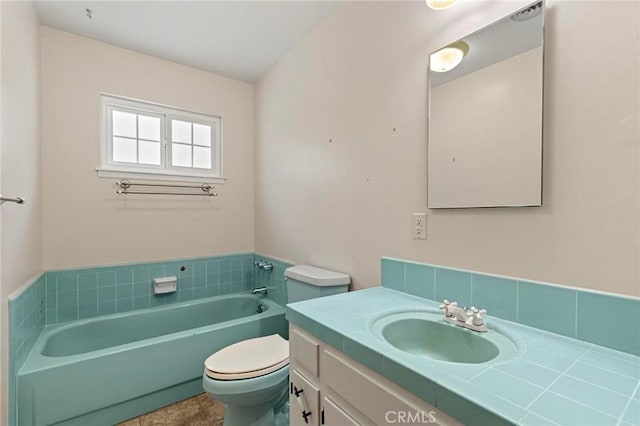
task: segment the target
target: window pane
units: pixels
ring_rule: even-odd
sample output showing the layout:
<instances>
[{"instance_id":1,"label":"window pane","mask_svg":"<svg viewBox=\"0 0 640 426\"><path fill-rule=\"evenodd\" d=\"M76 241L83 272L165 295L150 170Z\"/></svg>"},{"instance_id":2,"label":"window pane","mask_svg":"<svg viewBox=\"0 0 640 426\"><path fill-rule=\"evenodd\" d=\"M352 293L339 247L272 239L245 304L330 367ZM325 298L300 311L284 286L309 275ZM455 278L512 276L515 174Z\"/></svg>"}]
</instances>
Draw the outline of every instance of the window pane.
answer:
<instances>
[{"instance_id":1,"label":"window pane","mask_svg":"<svg viewBox=\"0 0 640 426\"><path fill-rule=\"evenodd\" d=\"M114 136L122 136L136 138L136 116L137 115L120 111L112 111L112 130Z\"/></svg>"},{"instance_id":2,"label":"window pane","mask_svg":"<svg viewBox=\"0 0 640 426\"><path fill-rule=\"evenodd\" d=\"M172 164L175 166L188 167L192 167L191 152L191 145L172 144Z\"/></svg>"},{"instance_id":3,"label":"window pane","mask_svg":"<svg viewBox=\"0 0 640 426\"><path fill-rule=\"evenodd\" d=\"M191 123L177 120L172 120L172 141L174 142L191 143Z\"/></svg>"},{"instance_id":4,"label":"window pane","mask_svg":"<svg viewBox=\"0 0 640 426\"><path fill-rule=\"evenodd\" d=\"M197 145L207 146L211 146L211 126L194 123L193 126L193 136L194 140L193 143Z\"/></svg>"},{"instance_id":5,"label":"window pane","mask_svg":"<svg viewBox=\"0 0 640 426\"><path fill-rule=\"evenodd\" d=\"M122 162L137 163L137 154L136 152L137 148L136 139L129 139L114 137L113 140L113 161L118 162Z\"/></svg>"},{"instance_id":6,"label":"window pane","mask_svg":"<svg viewBox=\"0 0 640 426\"><path fill-rule=\"evenodd\" d=\"M193 157L193 167L211 169L211 149L209 148L194 146Z\"/></svg>"},{"instance_id":7,"label":"window pane","mask_svg":"<svg viewBox=\"0 0 640 426\"><path fill-rule=\"evenodd\" d=\"M144 139L156 141L160 141L160 118L141 115L138 115L138 122L139 138Z\"/></svg>"},{"instance_id":8,"label":"window pane","mask_svg":"<svg viewBox=\"0 0 640 426\"><path fill-rule=\"evenodd\" d=\"M141 140L139 143L139 163L144 164L157 165L161 165L161 146L160 142L150 142Z\"/></svg>"}]
</instances>

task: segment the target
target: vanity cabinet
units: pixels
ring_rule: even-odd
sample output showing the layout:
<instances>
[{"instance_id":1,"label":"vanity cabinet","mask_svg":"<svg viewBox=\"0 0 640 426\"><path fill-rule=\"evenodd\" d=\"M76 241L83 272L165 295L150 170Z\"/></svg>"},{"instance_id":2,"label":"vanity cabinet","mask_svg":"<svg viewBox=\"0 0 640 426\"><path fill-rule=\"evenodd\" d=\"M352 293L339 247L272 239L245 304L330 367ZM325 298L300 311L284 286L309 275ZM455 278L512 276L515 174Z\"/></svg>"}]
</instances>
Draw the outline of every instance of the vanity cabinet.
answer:
<instances>
[{"instance_id":1,"label":"vanity cabinet","mask_svg":"<svg viewBox=\"0 0 640 426\"><path fill-rule=\"evenodd\" d=\"M456 426L461 425L457 421L379 374L291 323L290 329L290 422L292 426L304 425L323 426L341 426L407 424L427 424L447 426Z\"/></svg>"}]
</instances>

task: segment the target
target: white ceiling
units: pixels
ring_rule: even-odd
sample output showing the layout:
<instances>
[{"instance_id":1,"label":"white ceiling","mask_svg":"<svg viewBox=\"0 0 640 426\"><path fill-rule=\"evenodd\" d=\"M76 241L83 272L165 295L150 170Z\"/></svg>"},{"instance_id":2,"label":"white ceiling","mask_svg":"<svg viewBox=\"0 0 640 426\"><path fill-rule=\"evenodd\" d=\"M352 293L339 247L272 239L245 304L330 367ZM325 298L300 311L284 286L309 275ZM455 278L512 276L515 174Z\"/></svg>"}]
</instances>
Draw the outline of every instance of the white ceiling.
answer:
<instances>
[{"instance_id":1,"label":"white ceiling","mask_svg":"<svg viewBox=\"0 0 640 426\"><path fill-rule=\"evenodd\" d=\"M338 3L333 1L175 1L37 1L36 5L42 24L86 37L252 83L264 73L298 41L313 29ZM86 9L92 10L92 19L88 18Z\"/></svg>"}]
</instances>

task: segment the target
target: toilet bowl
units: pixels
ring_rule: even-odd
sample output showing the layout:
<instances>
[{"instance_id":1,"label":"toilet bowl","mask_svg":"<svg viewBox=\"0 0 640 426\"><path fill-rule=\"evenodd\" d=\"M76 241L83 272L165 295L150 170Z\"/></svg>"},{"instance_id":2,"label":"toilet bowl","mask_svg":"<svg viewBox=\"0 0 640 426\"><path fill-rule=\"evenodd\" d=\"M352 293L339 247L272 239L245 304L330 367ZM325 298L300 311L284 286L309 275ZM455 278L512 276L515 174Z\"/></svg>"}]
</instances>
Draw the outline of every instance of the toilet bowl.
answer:
<instances>
[{"instance_id":1,"label":"toilet bowl","mask_svg":"<svg viewBox=\"0 0 640 426\"><path fill-rule=\"evenodd\" d=\"M288 400L289 348L288 342L278 334L243 340L223 348L206 359L203 377L203 387L212 399L225 404L224 426L289 426L288 414L289 408ZM284 272L287 279L288 301L293 302L346 292L351 281L348 275L304 265L290 267Z\"/></svg>"},{"instance_id":2,"label":"toilet bowl","mask_svg":"<svg viewBox=\"0 0 640 426\"><path fill-rule=\"evenodd\" d=\"M288 341L275 334L268 336L245 340L224 348L210 356L205 362L205 371L203 377L203 387L213 400L225 403L225 414L224 425L252 425L259 426L286 425L288 393L289 354Z\"/></svg>"}]
</instances>

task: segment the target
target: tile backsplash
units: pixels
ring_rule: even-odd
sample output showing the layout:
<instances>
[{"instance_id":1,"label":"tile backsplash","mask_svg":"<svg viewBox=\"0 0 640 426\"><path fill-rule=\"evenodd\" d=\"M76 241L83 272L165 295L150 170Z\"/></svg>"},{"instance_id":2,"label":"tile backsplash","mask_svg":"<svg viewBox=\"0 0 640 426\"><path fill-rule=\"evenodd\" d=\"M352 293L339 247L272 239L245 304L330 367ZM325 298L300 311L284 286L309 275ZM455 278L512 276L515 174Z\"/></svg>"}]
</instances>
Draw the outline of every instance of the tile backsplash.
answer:
<instances>
[{"instance_id":1,"label":"tile backsplash","mask_svg":"<svg viewBox=\"0 0 640 426\"><path fill-rule=\"evenodd\" d=\"M267 297L274 301L282 306L286 305L288 298L286 280L284 274L285 269L293 265L294 264L285 262L272 258L258 254L254 254L253 257L254 261L262 260L270 263L273 265L273 269L269 271L262 270L256 267L254 270L253 279L253 283L254 287L260 287L265 286L268 290Z\"/></svg>"},{"instance_id":2,"label":"tile backsplash","mask_svg":"<svg viewBox=\"0 0 640 426\"><path fill-rule=\"evenodd\" d=\"M16 393L13 389L16 385L15 378L17 373L36 341L45 325L45 274L40 274L28 284L25 290L14 297L9 297L9 406L9 424L15 424L15 399Z\"/></svg>"},{"instance_id":3,"label":"tile backsplash","mask_svg":"<svg viewBox=\"0 0 640 426\"><path fill-rule=\"evenodd\" d=\"M460 306L474 306L488 310L489 315L633 354L640 355L640 299L579 289L515 278L511 278L390 258L382 258L382 286L432 300L441 301L445 299L458 302Z\"/></svg>"},{"instance_id":4,"label":"tile backsplash","mask_svg":"<svg viewBox=\"0 0 640 426\"><path fill-rule=\"evenodd\" d=\"M134 264L45 272L46 289L45 293L46 319L47 325L152 307L211 296L247 291L252 288L254 270L252 253L246 253L202 258L184 259L161 262ZM177 292L165 295L153 295L153 278L176 276L178 280Z\"/></svg>"}]
</instances>

